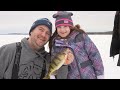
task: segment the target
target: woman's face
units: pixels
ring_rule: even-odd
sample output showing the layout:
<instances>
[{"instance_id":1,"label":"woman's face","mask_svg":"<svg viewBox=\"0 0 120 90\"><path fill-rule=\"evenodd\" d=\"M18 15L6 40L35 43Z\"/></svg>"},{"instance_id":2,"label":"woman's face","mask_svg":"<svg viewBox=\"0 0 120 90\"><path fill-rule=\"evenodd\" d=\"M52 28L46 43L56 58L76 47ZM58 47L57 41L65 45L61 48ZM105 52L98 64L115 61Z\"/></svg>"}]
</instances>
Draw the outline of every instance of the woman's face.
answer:
<instances>
[{"instance_id":1,"label":"woman's face","mask_svg":"<svg viewBox=\"0 0 120 90\"><path fill-rule=\"evenodd\" d=\"M70 27L68 26L59 26L58 28L57 26L57 31L58 35L62 37L62 38L67 37L70 33Z\"/></svg>"}]
</instances>

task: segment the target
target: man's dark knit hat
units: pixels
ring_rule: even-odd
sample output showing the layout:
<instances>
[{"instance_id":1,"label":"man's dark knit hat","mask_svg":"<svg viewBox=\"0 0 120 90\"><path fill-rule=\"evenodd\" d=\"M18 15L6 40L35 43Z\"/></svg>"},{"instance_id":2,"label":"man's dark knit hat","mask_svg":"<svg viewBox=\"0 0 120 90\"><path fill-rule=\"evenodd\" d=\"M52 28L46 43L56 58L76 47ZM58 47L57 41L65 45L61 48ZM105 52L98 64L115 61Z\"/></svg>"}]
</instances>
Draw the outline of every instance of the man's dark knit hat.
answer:
<instances>
[{"instance_id":1,"label":"man's dark knit hat","mask_svg":"<svg viewBox=\"0 0 120 90\"><path fill-rule=\"evenodd\" d=\"M40 19L39 19L35 21L30 29L29 34L30 36L30 34L33 30L34 29L39 25L46 25L49 29L52 34L52 24L50 20L46 18L42 18Z\"/></svg>"}]
</instances>

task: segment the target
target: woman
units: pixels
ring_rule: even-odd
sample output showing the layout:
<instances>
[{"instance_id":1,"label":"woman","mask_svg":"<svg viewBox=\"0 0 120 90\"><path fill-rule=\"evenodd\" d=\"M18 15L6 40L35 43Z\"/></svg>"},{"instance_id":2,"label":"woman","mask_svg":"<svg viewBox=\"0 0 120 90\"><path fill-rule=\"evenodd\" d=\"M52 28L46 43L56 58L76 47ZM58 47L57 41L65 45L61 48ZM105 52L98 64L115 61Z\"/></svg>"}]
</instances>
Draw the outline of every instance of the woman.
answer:
<instances>
[{"instance_id":1,"label":"woman","mask_svg":"<svg viewBox=\"0 0 120 90\"><path fill-rule=\"evenodd\" d=\"M73 26L73 22L71 17L73 14L74 13L64 11L60 11L53 15L53 18L56 18L55 24L56 30L53 35L50 41L49 48L50 46L50 51L52 56L51 61L56 54L57 53L61 51L65 48L69 48L70 52L68 55L68 60L69 62L64 65L59 69L57 74L56 77L58 79L103 79L104 77L104 69L102 60L99 52L96 46L95 45L85 32L81 29L80 30L80 26L78 25Z\"/></svg>"}]
</instances>

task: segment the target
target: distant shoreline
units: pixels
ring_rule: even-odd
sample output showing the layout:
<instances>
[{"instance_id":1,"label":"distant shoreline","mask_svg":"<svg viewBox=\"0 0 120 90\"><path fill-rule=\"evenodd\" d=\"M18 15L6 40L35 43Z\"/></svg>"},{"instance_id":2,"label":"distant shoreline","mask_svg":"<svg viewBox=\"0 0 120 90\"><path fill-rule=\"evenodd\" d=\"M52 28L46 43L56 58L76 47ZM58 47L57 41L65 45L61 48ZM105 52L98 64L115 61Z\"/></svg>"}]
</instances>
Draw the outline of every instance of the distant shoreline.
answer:
<instances>
[{"instance_id":1,"label":"distant shoreline","mask_svg":"<svg viewBox=\"0 0 120 90\"><path fill-rule=\"evenodd\" d=\"M9 33L7 34L0 34L1 35L28 35L28 33Z\"/></svg>"},{"instance_id":2,"label":"distant shoreline","mask_svg":"<svg viewBox=\"0 0 120 90\"><path fill-rule=\"evenodd\" d=\"M92 35L112 35L113 33L113 31L109 31L107 32L87 32L87 34Z\"/></svg>"},{"instance_id":3,"label":"distant shoreline","mask_svg":"<svg viewBox=\"0 0 120 90\"><path fill-rule=\"evenodd\" d=\"M89 35L112 35L113 32L111 31L107 31L109 32L85 32ZM7 34L0 34L1 35L30 35L27 33L9 33Z\"/></svg>"}]
</instances>

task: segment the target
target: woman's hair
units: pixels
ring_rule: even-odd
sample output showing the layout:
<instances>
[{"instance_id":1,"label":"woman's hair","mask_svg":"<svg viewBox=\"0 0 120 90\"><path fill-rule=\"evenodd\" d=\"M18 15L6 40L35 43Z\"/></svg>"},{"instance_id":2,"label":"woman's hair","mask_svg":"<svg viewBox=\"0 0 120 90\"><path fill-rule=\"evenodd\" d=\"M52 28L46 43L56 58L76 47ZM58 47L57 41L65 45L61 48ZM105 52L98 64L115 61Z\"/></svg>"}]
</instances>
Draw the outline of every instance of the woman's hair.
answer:
<instances>
[{"instance_id":1,"label":"woman's hair","mask_svg":"<svg viewBox=\"0 0 120 90\"><path fill-rule=\"evenodd\" d=\"M50 52L51 55L51 51L53 44L53 40L57 35L58 37L57 30L55 30L55 31L51 37L49 41L49 45L48 43ZM74 32L72 31L77 31L83 33L85 33L85 31L81 29L79 24L76 25L72 27L70 27L70 33Z\"/></svg>"},{"instance_id":2,"label":"woman's hair","mask_svg":"<svg viewBox=\"0 0 120 90\"><path fill-rule=\"evenodd\" d=\"M70 27L71 31L71 32L75 30L76 31L78 31L84 33L86 32L82 29L81 28L79 24L75 25L74 27Z\"/></svg>"}]
</instances>

